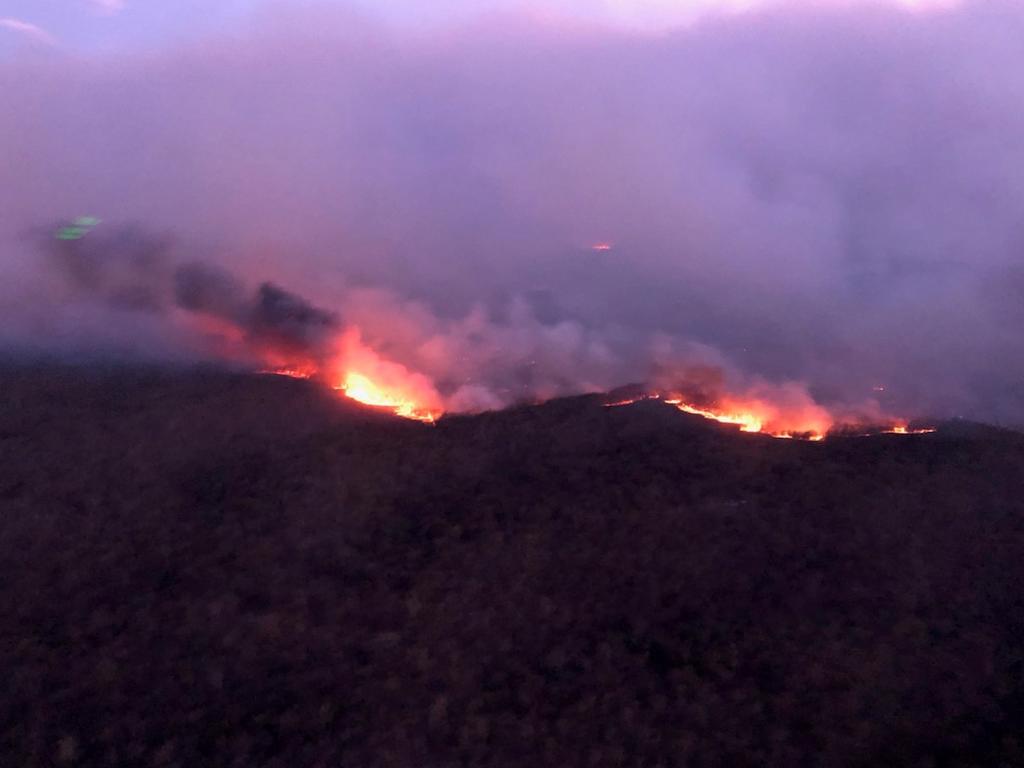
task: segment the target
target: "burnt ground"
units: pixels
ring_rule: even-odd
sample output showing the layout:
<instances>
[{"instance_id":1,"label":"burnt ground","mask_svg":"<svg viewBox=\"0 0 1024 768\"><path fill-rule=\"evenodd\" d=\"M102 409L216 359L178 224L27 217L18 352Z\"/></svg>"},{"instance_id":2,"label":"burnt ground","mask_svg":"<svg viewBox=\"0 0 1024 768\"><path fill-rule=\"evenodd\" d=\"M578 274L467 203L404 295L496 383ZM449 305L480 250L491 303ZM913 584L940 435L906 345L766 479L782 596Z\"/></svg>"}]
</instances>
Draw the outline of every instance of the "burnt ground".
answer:
<instances>
[{"instance_id":1,"label":"burnt ground","mask_svg":"<svg viewBox=\"0 0 1024 768\"><path fill-rule=\"evenodd\" d=\"M977 766L1024 765L1024 437L961 423L924 436L845 438L813 444L743 435L652 401L609 410L587 396L427 426L377 414L321 392L307 382L202 371L7 367L0 383L0 765L176 766Z\"/></svg>"}]
</instances>

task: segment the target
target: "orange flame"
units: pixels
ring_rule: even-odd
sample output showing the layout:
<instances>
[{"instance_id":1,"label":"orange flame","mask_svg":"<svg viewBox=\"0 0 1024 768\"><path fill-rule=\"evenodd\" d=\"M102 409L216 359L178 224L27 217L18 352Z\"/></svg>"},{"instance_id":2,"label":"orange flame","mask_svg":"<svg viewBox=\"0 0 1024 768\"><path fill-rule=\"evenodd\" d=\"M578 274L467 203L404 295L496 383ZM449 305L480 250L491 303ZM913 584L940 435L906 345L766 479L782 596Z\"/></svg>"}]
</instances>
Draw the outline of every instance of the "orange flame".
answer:
<instances>
[{"instance_id":1,"label":"orange flame","mask_svg":"<svg viewBox=\"0 0 1024 768\"><path fill-rule=\"evenodd\" d=\"M657 399L684 412L722 423L738 426L741 432L756 433L780 439L799 439L817 442L825 439L833 425L833 418L820 406L807 406L797 407L791 412L757 398L745 401L730 399L723 400L718 408L700 407L676 396L666 397L657 392L635 398L606 403L606 408L628 405L642 400ZM933 433L938 430L931 428L910 428L906 423L896 423L881 431L880 434L912 435ZM879 432L865 431L862 435L879 434ZM858 433L845 433L849 436L857 436Z\"/></svg>"},{"instance_id":2,"label":"orange flame","mask_svg":"<svg viewBox=\"0 0 1024 768\"><path fill-rule=\"evenodd\" d=\"M415 401L398 391L386 388L377 384L365 375L350 370L346 375L343 383L335 387L344 392L347 397L367 405L389 408L398 416L433 423L440 414L418 405Z\"/></svg>"},{"instance_id":3,"label":"orange flame","mask_svg":"<svg viewBox=\"0 0 1024 768\"><path fill-rule=\"evenodd\" d=\"M914 434L926 434L933 433L937 431L935 428L925 428L911 429L906 425L896 425L882 431L883 434L911 435Z\"/></svg>"},{"instance_id":4,"label":"orange flame","mask_svg":"<svg viewBox=\"0 0 1024 768\"><path fill-rule=\"evenodd\" d=\"M347 397L368 405L387 408L402 417L433 423L443 412L442 402L431 381L421 374L411 371L399 364L385 359L362 341L359 329L352 327L339 337L335 357L329 367L328 379L334 388L343 392Z\"/></svg>"},{"instance_id":5,"label":"orange flame","mask_svg":"<svg viewBox=\"0 0 1024 768\"><path fill-rule=\"evenodd\" d=\"M667 404L675 405L679 410L723 423L736 425L744 432L765 434L777 438L798 438L816 441L824 438L832 423L831 416L821 407L812 403L793 404L786 408L760 398L725 398L714 408L697 406L677 397L664 400Z\"/></svg>"},{"instance_id":6,"label":"orange flame","mask_svg":"<svg viewBox=\"0 0 1024 768\"><path fill-rule=\"evenodd\" d=\"M313 362L284 364L269 350L264 353L268 367L259 373L306 379L318 378L351 399L370 406L388 409L402 417L432 423L443 414L440 397L426 377L410 371L403 366L380 357L376 352L361 341L358 329L350 328L335 340L335 350L329 363L320 366Z\"/></svg>"},{"instance_id":7,"label":"orange flame","mask_svg":"<svg viewBox=\"0 0 1024 768\"><path fill-rule=\"evenodd\" d=\"M314 361L286 361L272 350L260 351L268 368L260 372L305 379L319 378L349 398L370 406L388 409L400 417L433 423L444 413L443 399L428 378L382 356L362 341L359 329L351 326L336 338L330 362L320 366ZM613 402L605 403L606 407L625 406L642 400L657 399L686 413L738 427L741 432L761 434L782 439L823 440L835 425L833 415L809 398L802 388L760 384L746 397L724 396L712 405L693 402L674 392L651 392ZM911 429L906 422L891 420L885 429L878 429L879 421L871 422L865 419L858 422L871 425L861 429L845 427L839 433L846 436L877 434L913 435L936 432L933 428ZM207 324L207 330L224 332L215 323Z\"/></svg>"},{"instance_id":8,"label":"orange flame","mask_svg":"<svg viewBox=\"0 0 1024 768\"><path fill-rule=\"evenodd\" d=\"M432 410L419 406L417 402L393 387L381 386L363 374L353 371L347 371L341 383L332 385L333 389L343 392L346 397L366 405L390 409L398 416L433 423L442 414L440 410ZM278 368L257 371L262 374L282 376L301 379L310 379L319 375L316 369L296 368Z\"/></svg>"},{"instance_id":9,"label":"orange flame","mask_svg":"<svg viewBox=\"0 0 1024 768\"><path fill-rule=\"evenodd\" d=\"M664 400L668 404L675 405L679 410L723 423L736 425L740 425L740 431L757 433L762 431L763 423L760 418L752 413L724 413L696 407L678 400Z\"/></svg>"},{"instance_id":10,"label":"orange flame","mask_svg":"<svg viewBox=\"0 0 1024 768\"><path fill-rule=\"evenodd\" d=\"M788 439L798 438L816 441L823 440L832 422L824 410L817 406L792 414L782 414L776 407L756 399L744 402L724 401L722 407L713 409L698 406L676 396L664 397L658 392L636 398L607 403L606 407L624 406L642 400L657 399L667 404L675 406L678 410L722 423L738 426L742 432L767 434L772 437Z\"/></svg>"}]
</instances>

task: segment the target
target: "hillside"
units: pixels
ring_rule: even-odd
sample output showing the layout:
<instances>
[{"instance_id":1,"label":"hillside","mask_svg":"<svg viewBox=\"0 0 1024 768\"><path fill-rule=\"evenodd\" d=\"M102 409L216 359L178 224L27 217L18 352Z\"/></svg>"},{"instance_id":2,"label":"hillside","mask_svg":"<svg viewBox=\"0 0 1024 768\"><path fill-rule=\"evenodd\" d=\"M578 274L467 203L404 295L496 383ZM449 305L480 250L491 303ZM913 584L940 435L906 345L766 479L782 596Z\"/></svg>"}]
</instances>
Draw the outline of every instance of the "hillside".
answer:
<instances>
[{"instance_id":1,"label":"hillside","mask_svg":"<svg viewBox=\"0 0 1024 768\"><path fill-rule=\"evenodd\" d=\"M1024 436L970 425L947 425L932 435L835 438L816 444L744 434L652 401L611 409L589 396L425 425L379 414L297 380L216 372L9 366L0 373L0 680L0 765L329 766L1024 766Z\"/></svg>"}]
</instances>

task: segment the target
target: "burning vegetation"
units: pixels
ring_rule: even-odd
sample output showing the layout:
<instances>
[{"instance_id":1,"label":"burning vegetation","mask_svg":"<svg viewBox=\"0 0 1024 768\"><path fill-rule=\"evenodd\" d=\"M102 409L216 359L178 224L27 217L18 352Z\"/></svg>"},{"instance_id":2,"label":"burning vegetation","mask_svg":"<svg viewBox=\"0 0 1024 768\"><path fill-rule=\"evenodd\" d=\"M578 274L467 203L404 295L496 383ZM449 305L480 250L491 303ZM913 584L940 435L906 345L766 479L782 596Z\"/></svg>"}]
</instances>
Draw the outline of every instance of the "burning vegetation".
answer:
<instances>
[{"instance_id":1,"label":"burning vegetation","mask_svg":"<svg viewBox=\"0 0 1024 768\"><path fill-rule=\"evenodd\" d=\"M66 225L47 241L49 261L63 277L64 288L73 296L124 311L162 314L192 331L201 354L243 367L292 377L312 379L359 402L387 410L403 417L433 424L442 414L493 410L522 401L539 402L561 395L607 390L616 383L607 370L585 373L575 370L610 357L600 340L581 341L572 326L556 326L545 340L552 350L536 349L522 342L525 333L513 325L493 350L463 370L461 384L440 381L435 367L430 376L413 365L382 353L377 343L368 343L358 322L350 321L268 281L249 291L243 280L220 266L193 261L175 264L171 239L136 228L76 229L76 237L68 238ZM802 386L762 384L743 393L729 384L720 366L694 365L677 356L651 372L659 386L634 388L628 396L610 396L609 406L629 404L639 399L658 399L688 413L771 437L819 441L829 434L914 434L930 430L912 429L906 421L885 415L875 403L840 414L814 401ZM442 334L419 345L439 358L466 358L446 348L455 345ZM537 358L546 354L557 376L542 382L530 377ZM470 318L460 332L471 340L483 335L479 322ZM507 344L518 344L519 368L502 358ZM563 351L568 343L584 347L586 360L575 360ZM519 380L516 389L500 385L501 380Z\"/></svg>"},{"instance_id":2,"label":"burning vegetation","mask_svg":"<svg viewBox=\"0 0 1024 768\"><path fill-rule=\"evenodd\" d=\"M912 428L905 422L887 422L882 426L863 420L859 423L839 423L824 409L818 406L809 409L788 411L770 403L757 399L745 400L727 397L713 405L697 405L676 394L666 394L655 392L633 398L619 399L606 403L606 407L616 407L628 405L643 400L659 400L684 412L725 424L737 426L741 432L757 433L780 439L800 439L815 442L820 441L830 434L840 434L844 436L879 434L895 434L899 435L924 434L934 432L934 428Z\"/></svg>"}]
</instances>

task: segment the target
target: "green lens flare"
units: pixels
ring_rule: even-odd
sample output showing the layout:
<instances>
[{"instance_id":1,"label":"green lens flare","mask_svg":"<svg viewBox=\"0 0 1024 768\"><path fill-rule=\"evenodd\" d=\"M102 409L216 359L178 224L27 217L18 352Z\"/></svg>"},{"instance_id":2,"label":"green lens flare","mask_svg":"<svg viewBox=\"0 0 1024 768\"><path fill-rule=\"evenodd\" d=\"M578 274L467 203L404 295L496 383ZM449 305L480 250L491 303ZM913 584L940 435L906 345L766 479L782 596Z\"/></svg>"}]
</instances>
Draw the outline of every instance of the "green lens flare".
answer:
<instances>
[{"instance_id":1,"label":"green lens flare","mask_svg":"<svg viewBox=\"0 0 1024 768\"><path fill-rule=\"evenodd\" d=\"M61 240L75 240L80 239L86 235L90 229L99 224L101 220L99 218L91 216L79 216L74 219L71 224L60 227L55 234L55 238Z\"/></svg>"},{"instance_id":2,"label":"green lens flare","mask_svg":"<svg viewBox=\"0 0 1024 768\"><path fill-rule=\"evenodd\" d=\"M79 239L84 236L85 232L82 228L73 226L71 227L65 227L59 230L56 235L56 238L60 240L74 240Z\"/></svg>"}]
</instances>

